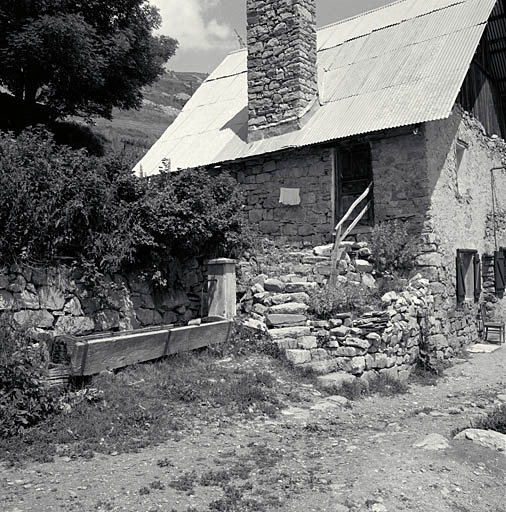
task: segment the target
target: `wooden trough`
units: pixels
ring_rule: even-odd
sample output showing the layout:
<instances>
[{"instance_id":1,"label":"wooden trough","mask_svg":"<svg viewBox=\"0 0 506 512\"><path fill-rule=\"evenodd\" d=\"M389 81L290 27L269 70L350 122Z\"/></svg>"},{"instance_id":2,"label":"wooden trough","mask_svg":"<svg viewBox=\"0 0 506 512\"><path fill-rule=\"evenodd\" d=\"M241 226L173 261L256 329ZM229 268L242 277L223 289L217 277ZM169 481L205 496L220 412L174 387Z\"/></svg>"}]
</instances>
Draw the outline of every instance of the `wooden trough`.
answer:
<instances>
[{"instance_id":1,"label":"wooden trough","mask_svg":"<svg viewBox=\"0 0 506 512\"><path fill-rule=\"evenodd\" d=\"M177 327L173 325L166 325L137 330L93 335L82 337L63 336L58 339L65 342L70 360L70 374L74 377L95 375L105 370L112 370L160 358L166 356L181 353L216 344L221 344L229 339L233 323L229 320L215 317L202 320L200 325Z\"/></svg>"}]
</instances>

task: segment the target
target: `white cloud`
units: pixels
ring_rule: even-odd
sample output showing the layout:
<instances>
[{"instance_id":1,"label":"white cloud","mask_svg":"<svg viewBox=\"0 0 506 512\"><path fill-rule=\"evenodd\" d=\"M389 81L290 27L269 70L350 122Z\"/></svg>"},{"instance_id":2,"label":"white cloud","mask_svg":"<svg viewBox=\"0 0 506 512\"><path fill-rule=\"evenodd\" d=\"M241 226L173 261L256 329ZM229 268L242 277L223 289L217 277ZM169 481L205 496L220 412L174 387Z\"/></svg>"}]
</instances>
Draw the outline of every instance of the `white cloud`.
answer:
<instances>
[{"instance_id":1,"label":"white cloud","mask_svg":"<svg viewBox=\"0 0 506 512\"><path fill-rule=\"evenodd\" d=\"M222 0L151 0L151 3L159 8L163 18L163 22L160 33L176 38L180 42L180 50L209 50L219 48L232 48L236 42L232 27L210 16L209 10L219 5Z\"/></svg>"}]
</instances>

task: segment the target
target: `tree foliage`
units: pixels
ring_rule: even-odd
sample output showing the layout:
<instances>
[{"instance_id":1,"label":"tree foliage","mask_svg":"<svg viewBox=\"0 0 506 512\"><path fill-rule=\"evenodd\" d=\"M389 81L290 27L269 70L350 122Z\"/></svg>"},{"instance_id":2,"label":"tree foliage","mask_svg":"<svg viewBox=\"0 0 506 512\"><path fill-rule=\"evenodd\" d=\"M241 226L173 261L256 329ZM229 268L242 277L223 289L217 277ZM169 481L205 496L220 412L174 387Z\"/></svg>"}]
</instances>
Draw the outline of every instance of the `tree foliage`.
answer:
<instances>
[{"instance_id":1,"label":"tree foliage","mask_svg":"<svg viewBox=\"0 0 506 512\"><path fill-rule=\"evenodd\" d=\"M163 65L174 53L178 44L173 38L152 35L153 30L159 28L161 20L157 9L144 0L0 0L0 84L7 88L25 109L30 110L38 103L46 104L48 116L54 119L69 115L110 117L113 106L123 109L140 107L142 99L141 88L154 82L163 72Z\"/></svg>"},{"instance_id":2,"label":"tree foliage","mask_svg":"<svg viewBox=\"0 0 506 512\"><path fill-rule=\"evenodd\" d=\"M85 151L57 145L49 133L39 128L24 131L17 137L0 132L0 261L7 263L15 261L50 263L59 258L66 257L91 266L102 272L112 272L133 267L162 274L169 274L174 261L189 257L206 258L218 256L236 256L248 242L248 231L235 181L226 174L214 176L199 170L162 174L149 179L135 177L129 168L114 157L99 158L88 155Z\"/></svg>"}]
</instances>

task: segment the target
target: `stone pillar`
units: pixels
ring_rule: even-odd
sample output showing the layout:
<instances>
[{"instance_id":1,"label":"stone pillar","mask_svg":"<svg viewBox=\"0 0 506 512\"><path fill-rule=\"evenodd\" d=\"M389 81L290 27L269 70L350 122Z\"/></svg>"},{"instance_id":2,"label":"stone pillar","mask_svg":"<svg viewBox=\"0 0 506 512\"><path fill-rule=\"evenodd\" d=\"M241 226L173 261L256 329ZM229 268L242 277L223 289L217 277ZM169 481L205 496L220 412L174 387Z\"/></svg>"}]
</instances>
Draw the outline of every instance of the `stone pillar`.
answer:
<instances>
[{"instance_id":1,"label":"stone pillar","mask_svg":"<svg viewBox=\"0 0 506 512\"><path fill-rule=\"evenodd\" d=\"M236 317L236 260L223 258L208 261L208 302L209 316L217 316L232 319Z\"/></svg>"}]
</instances>

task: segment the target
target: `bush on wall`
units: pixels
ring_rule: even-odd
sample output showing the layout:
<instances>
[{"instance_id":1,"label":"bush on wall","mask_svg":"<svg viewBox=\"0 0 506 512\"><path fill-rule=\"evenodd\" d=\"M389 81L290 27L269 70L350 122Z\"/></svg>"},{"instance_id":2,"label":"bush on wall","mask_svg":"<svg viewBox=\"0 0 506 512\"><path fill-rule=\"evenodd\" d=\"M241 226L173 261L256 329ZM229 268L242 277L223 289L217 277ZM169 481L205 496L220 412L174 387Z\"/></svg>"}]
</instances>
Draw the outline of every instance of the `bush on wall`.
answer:
<instances>
[{"instance_id":1,"label":"bush on wall","mask_svg":"<svg viewBox=\"0 0 506 512\"><path fill-rule=\"evenodd\" d=\"M411 236L408 232L406 223L397 220L383 222L376 224L371 235L370 242L370 247L373 255L380 270L392 272L407 272L413 268L415 257L414 246L414 242Z\"/></svg>"},{"instance_id":2,"label":"bush on wall","mask_svg":"<svg viewBox=\"0 0 506 512\"><path fill-rule=\"evenodd\" d=\"M30 129L15 138L9 133L0 133L0 262L20 261L47 264L62 258L78 261L101 272L114 272L131 268L164 271L171 267L174 260L189 257L207 258L218 256L236 256L248 242L248 229L241 208L242 202L234 180L226 175L211 176L201 170L173 173L163 172L158 176L147 179L137 178L127 167L114 157L100 158L56 144L49 133L41 129Z\"/></svg>"}]
</instances>

